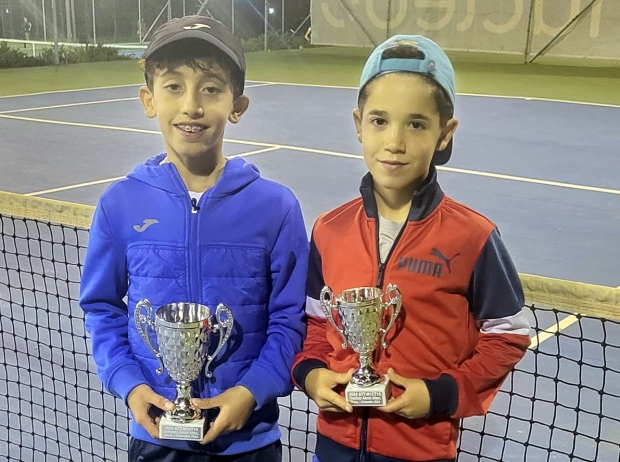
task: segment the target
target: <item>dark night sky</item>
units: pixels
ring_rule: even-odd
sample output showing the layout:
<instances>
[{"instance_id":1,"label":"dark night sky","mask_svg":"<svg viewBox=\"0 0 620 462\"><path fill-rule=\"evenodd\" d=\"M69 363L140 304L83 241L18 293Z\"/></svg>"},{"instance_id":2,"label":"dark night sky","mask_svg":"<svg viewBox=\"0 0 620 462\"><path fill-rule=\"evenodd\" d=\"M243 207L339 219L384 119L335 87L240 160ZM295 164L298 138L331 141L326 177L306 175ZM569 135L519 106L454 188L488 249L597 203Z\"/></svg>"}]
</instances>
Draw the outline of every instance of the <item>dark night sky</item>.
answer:
<instances>
[{"instance_id":1,"label":"dark night sky","mask_svg":"<svg viewBox=\"0 0 620 462\"><path fill-rule=\"evenodd\" d=\"M138 0L95 0L96 12L97 34L99 41L134 41L137 32ZM32 38L43 39L42 17L39 0L0 0L0 4L5 5L0 12L0 37L11 38L22 38L21 21L24 15L28 16L33 25ZM235 31L238 36L246 39L255 37L262 34L264 26L263 16L264 0L234 0L236 8L235 21ZM276 9L268 22L272 28L278 31L282 29L281 18L282 1L285 7L285 30L296 29L309 13L311 0L268 0L269 5ZM75 4L77 37L92 38L92 7L91 0L73 0ZM232 13L231 0L209 0L207 8L214 16L230 27ZM166 4L166 0L141 0L143 18L149 27ZM59 33L61 42L65 36L66 22L65 1L57 0ZM185 0L186 14L196 13L201 3L196 0ZM172 0L172 10L175 17L181 16L183 11L183 0ZM49 33L52 20L51 1L46 1L46 14ZM165 20L165 13L160 17Z\"/></svg>"},{"instance_id":2,"label":"dark night sky","mask_svg":"<svg viewBox=\"0 0 620 462\"><path fill-rule=\"evenodd\" d=\"M264 4L264 0L236 0L236 7L235 22L237 35L247 38L258 35L263 32L264 24L263 20ZM310 0L284 0L285 14L285 30L294 29L302 22L309 13L310 7ZM231 0L211 0L208 6L213 15L225 23L230 26L231 14ZM277 30L281 30L281 10L282 0L268 0L268 4L276 9L270 20L270 24Z\"/></svg>"}]
</instances>

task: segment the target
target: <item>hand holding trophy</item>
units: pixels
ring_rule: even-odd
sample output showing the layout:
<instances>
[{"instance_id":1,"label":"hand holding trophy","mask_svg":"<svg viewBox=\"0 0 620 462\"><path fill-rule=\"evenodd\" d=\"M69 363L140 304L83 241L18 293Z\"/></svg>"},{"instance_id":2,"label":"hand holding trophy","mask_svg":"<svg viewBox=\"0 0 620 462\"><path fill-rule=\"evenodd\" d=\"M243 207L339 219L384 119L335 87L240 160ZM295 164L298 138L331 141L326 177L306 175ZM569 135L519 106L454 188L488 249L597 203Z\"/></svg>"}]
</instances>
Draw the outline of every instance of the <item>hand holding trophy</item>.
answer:
<instances>
[{"instance_id":1,"label":"hand holding trophy","mask_svg":"<svg viewBox=\"0 0 620 462\"><path fill-rule=\"evenodd\" d=\"M390 396L389 379L385 376L378 374L372 364L372 354L376 349L380 333L382 333L381 348L387 348L386 337L388 332L397 318L401 308L402 300L400 292L395 284L388 284L386 294L389 298L387 302L383 302L384 294L380 288L372 287L363 287L346 290L337 295L334 300L332 289L326 286L322 290L320 296L321 306L328 320L341 335L343 339L342 347L346 349L349 343L355 352L359 354L360 367L353 374L352 378L345 391L345 398L352 406L385 406ZM382 327L384 313L390 310L390 318L386 328ZM342 329L335 322L333 310L337 312Z\"/></svg>"},{"instance_id":2,"label":"hand holding trophy","mask_svg":"<svg viewBox=\"0 0 620 462\"><path fill-rule=\"evenodd\" d=\"M201 416L201 411L192 405L190 396L191 384L199 375L204 365L206 377L211 377L208 366L229 338L234 320L231 310L225 304L219 304L216 310L214 324L210 308L196 303L174 303L162 306L156 310L154 321L152 317L153 310L148 300L137 302L134 318L139 334L159 361L161 366L155 371L161 375L165 368L177 385L177 395L173 402L175 409L171 411L166 411L159 424L159 437L163 439L172 439L194 441L202 441L205 430L205 419ZM219 343L212 355L208 355L209 334L219 331ZM158 349L154 348L149 337L149 329L155 330L157 339Z\"/></svg>"}]
</instances>

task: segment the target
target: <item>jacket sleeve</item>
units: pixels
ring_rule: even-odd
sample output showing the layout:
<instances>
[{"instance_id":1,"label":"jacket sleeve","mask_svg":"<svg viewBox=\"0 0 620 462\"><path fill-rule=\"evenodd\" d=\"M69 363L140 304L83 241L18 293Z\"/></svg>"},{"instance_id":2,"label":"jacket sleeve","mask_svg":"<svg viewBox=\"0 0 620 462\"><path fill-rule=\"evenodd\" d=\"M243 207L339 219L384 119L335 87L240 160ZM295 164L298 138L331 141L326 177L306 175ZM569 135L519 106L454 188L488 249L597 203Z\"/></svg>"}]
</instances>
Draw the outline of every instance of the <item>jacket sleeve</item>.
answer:
<instances>
[{"instance_id":1,"label":"jacket sleeve","mask_svg":"<svg viewBox=\"0 0 620 462\"><path fill-rule=\"evenodd\" d=\"M468 296L471 311L479 329L479 340L472 357L465 361L456 369L447 371L435 380L425 380L431 397L431 413L446 413L456 418L461 418L486 413L506 377L525 354L530 344L530 326L523 309L524 303L523 289L516 269L501 239L498 231L494 230L490 235L475 264L470 280Z\"/></svg>"},{"instance_id":2,"label":"jacket sleeve","mask_svg":"<svg viewBox=\"0 0 620 462\"><path fill-rule=\"evenodd\" d=\"M98 374L107 390L125 402L130 390L143 383L147 383L140 366L135 360L128 339L128 310L124 300L127 290L126 253L113 233L105 211L100 203L95 212L89 235L89 242L82 276L80 302L85 318L85 327L91 339L93 354L97 367Z\"/></svg>"},{"instance_id":3,"label":"jacket sleeve","mask_svg":"<svg viewBox=\"0 0 620 462\"><path fill-rule=\"evenodd\" d=\"M257 359L252 364L238 384L248 389L253 395L257 404L255 409L259 409L265 404L279 397L289 395L293 388L290 377L290 370L295 356L301 349L305 333L304 304L304 288L307 272L308 250L308 241L302 214L299 204L296 200L285 218L271 253L271 292L268 305L269 319L266 341Z\"/></svg>"},{"instance_id":4,"label":"jacket sleeve","mask_svg":"<svg viewBox=\"0 0 620 462\"><path fill-rule=\"evenodd\" d=\"M326 337L327 320L320 306L320 293L325 284L322 271L322 260L314 238L314 232L310 245L310 251L307 282L306 287L306 312L308 319L307 337L304 343L302 352L298 354L293 365L292 374L295 385L303 391L307 374L314 369L327 367L327 356L332 349Z\"/></svg>"}]
</instances>

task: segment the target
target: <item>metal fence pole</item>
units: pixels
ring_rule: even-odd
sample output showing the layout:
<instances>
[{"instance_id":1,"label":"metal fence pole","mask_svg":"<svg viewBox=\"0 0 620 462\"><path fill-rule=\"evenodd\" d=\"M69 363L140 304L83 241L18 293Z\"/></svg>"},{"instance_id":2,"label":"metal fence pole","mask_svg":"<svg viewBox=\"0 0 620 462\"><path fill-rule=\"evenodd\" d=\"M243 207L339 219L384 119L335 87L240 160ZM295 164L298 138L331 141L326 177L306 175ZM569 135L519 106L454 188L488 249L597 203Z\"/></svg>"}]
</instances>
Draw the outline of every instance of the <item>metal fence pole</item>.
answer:
<instances>
[{"instance_id":1,"label":"metal fence pole","mask_svg":"<svg viewBox=\"0 0 620 462\"><path fill-rule=\"evenodd\" d=\"M268 40L267 36L268 32L268 4L267 0L264 0L264 51L267 51L268 47Z\"/></svg>"},{"instance_id":2,"label":"metal fence pole","mask_svg":"<svg viewBox=\"0 0 620 462\"><path fill-rule=\"evenodd\" d=\"M57 65L59 64L58 43L58 30L57 15L56 0L52 0L53 25L54 55L54 64Z\"/></svg>"},{"instance_id":3,"label":"metal fence pole","mask_svg":"<svg viewBox=\"0 0 620 462\"><path fill-rule=\"evenodd\" d=\"M138 0L138 30L139 42L142 42L142 13L141 0Z\"/></svg>"},{"instance_id":4,"label":"metal fence pole","mask_svg":"<svg viewBox=\"0 0 620 462\"><path fill-rule=\"evenodd\" d=\"M533 56L529 63L532 63L552 45L567 29L587 12L598 0L592 0L587 6L574 17L553 37L549 41L544 47Z\"/></svg>"},{"instance_id":5,"label":"metal fence pole","mask_svg":"<svg viewBox=\"0 0 620 462\"><path fill-rule=\"evenodd\" d=\"M70 0L71 14L71 21L72 31L75 43L79 41L78 38L76 25L75 10L75 0Z\"/></svg>"},{"instance_id":6,"label":"metal fence pole","mask_svg":"<svg viewBox=\"0 0 620 462\"><path fill-rule=\"evenodd\" d=\"M291 29L291 35L287 41L287 43L295 36L296 36L299 31L309 20L311 16L312 15L308 15L302 22L295 30Z\"/></svg>"},{"instance_id":7,"label":"metal fence pole","mask_svg":"<svg viewBox=\"0 0 620 462\"><path fill-rule=\"evenodd\" d=\"M46 18L46 13L45 0L41 0L42 4L42 15L43 27L44 41L47 41L47 37Z\"/></svg>"},{"instance_id":8,"label":"metal fence pole","mask_svg":"<svg viewBox=\"0 0 620 462\"><path fill-rule=\"evenodd\" d=\"M387 8L386 27L386 40L390 38L390 31L391 11L391 0L387 0Z\"/></svg>"},{"instance_id":9,"label":"metal fence pole","mask_svg":"<svg viewBox=\"0 0 620 462\"><path fill-rule=\"evenodd\" d=\"M151 32L155 27L157 23L165 11L166 11L168 7L168 3L166 3L151 25L148 29L143 38L143 40L147 37L148 37Z\"/></svg>"},{"instance_id":10,"label":"metal fence pole","mask_svg":"<svg viewBox=\"0 0 620 462\"><path fill-rule=\"evenodd\" d=\"M530 0L530 5L526 35L526 42L524 52L524 63L528 63L528 57L530 52L532 37L533 31L532 33L532 28L534 12L535 2L538 0Z\"/></svg>"},{"instance_id":11,"label":"metal fence pole","mask_svg":"<svg viewBox=\"0 0 620 462\"><path fill-rule=\"evenodd\" d=\"M95 4L95 0L92 0L92 24L93 38L93 42L96 46L97 42L96 25L96 17Z\"/></svg>"},{"instance_id":12,"label":"metal fence pole","mask_svg":"<svg viewBox=\"0 0 620 462\"><path fill-rule=\"evenodd\" d=\"M66 30L66 38L68 42L72 42L73 40L72 34L71 19L71 13L70 0L65 0L65 8Z\"/></svg>"},{"instance_id":13,"label":"metal fence pole","mask_svg":"<svg viewBox=\"0 0 620 462\"><path fill-rule=\"evenodd\" d=\"M347 4L345 0L339 0L340 3L347 12L351 18L355 21L371 43L375 48L379 44L374 40L372 36L363 24L356 15L352 8Z\"/></svg>"}]
</instances>

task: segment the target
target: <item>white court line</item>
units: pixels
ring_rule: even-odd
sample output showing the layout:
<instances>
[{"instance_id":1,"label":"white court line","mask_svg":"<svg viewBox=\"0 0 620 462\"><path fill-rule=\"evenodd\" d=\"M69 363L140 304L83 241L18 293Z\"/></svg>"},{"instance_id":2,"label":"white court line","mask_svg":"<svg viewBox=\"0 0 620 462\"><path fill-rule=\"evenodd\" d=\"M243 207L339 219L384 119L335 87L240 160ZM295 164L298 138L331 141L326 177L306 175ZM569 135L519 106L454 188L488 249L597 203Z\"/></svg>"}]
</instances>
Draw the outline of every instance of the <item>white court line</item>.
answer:
<instances>
[{"instance_id":1,"label":"white court line","mask_svg":"<svg viewBox=\"0 0 620 462\"><path fill-rule=\"evenodd\" d=\"M534 349L542 343L550 338L554 337L557 333L562 331L566 329L578 321L577 317L573 315L569 315L557 323L546 329L541 332L537 332L531 339L531 344L529 349Z\"/></svg>"},{"instance_id":2,"label":"white court line","mask_svg":"<svg viewBox=\"0 0 620 462\"><path fill-rule=\"evenodd\" d=\"M11 114L23 112L37 111L42 110L64 108L109 103L129 101L137 100L140 98L136 96L136 97L119 98L113 99L82 102L70 103L50 106L46 106L34 107L4 111L0 111L0 114ZM250 88L266 86L273 85L268 83L253 85L249 85L244 88Z\"/></svg>"},{"instance_id":3,"label":"white court line","mask_svg":"<svg viewBox=\"0 0 620 462\"><path fill-rule=\"evenodd\" d=\"M277 83L267 82L263 82L261 83L249 85L245 85L246 90L248 88L262 87L265 86L277 85Z\"/></svg>"},{"instance_id":4,"label":"white court line","mask_svg":"<svg viewBox=\"0 0 620 462\"><path fill-rule=\"evenodd\" d=\"M326 150L294 146L290 145L278 145L283 149L302 152L306 152L318 154L326 155L334 157L338 157L352 159L363 160L363 156L357 155Z\"/></svg>"},{"instance_id":5,"label":"white court line","mask_svg":"<svg viewBox=\"0 0 620 462\"><path fill-rule=\"evenodd\" d=\"M544 180L530 178L517 176L485 172L466 169L448 167L438 166L436 169L451 172L465 174L488 177L506 180L516 181L535 184L560 187L570 189L583 190L593 192L597 192L609 194L620 195L620 190L590 186Z\"/></svg>"},{"instance_id":6,"label":"white court line","mask_svg":"<svg viewBox=\"0 0 620 462\"><path fill-rule=\"evenodd\" d=\"M576 101L556 99L540 97L513 96L503 95L476 94L474 93L456 93L460 96L475 97L491 98L502 99L515 99L529 101L538 101L570 104L590 106L616 108L620 108L620 105L615 104L599 103Z\"/></svg>"},{"instance_id":7,"label":"white court line","mask_svg":"<svg viewBox=\"0 0 620 462\"><path fill-rule=\"evenodd\" d=\"M23 194L25 196L39 196L41 195L70 190L96 185L115 182L124 178L127 176L122 176L120 177L116 177L94 181L71 185L34 192ZM266 152L274 151L281 148L275 146L273 147L266 148L242 153L230 156L230 158L239 157L245 157Z\"/></svg>"},{"instance_id":8,"label":"white court line","mask_svg":"<svg viewBox=\"0 0 620 462\"><path fill-rule=\"evenodd\" d=\"M34 107L21 109L12 110L4 111L0 111L0 114L10 114L23 112L36 111L42 110L63 108L80 106L101 104L126 101L137 100L140 98L136 97L129 97L127 98L121 98L113 99L82 102L71 103L49 106Z\"/></svg>"},{"instance_id":9,"label":"white court line","mask_svg":"<svg viewBox=\"0 0 620 462\"><path fill-rule=\"evenodd\" d=\"M342 89L351 90L358 90L358 87L350 86L329 85L301 83L289 82L253 81L262 84L268 84L288 86L297 86L315 88Z\"/></svg>"},{"instance_id":10,"label":"white court line","mask_svg":"<svg viewBox=\"0 0 620 462\"><path fill-rule=\"evenodd\" d=\"M274 151L281 149L279 146L274 146L257 150L242 153L233 155L227 157L231 158L240 157L245 157L257 154Z\"/></svg>"},{"instance_id":11,"label":"white court line","mask_svg":"<svg viewBox=\"0 0 620 462\"><path fill-rule=\"evenodd\" d=\"M609 104L577 101L557 99L538 97L511 95L496 95L488 94L466 93L457 92L458 96L476 97L485 98L516 99L530 101L542 101L559 103L572 104L603 107L620 108L620 105ZM280 82L273 82L257 81L255 82L269 83L277 85L310 87L319 88L348 89L346 90L358 90L358 87L348 86L327 85L298 83Z\"/></svg>"},{"instance_id":12,"label":"white court line","mask_svg":"<svg viewBox=\"0 0 620 462\"><path fill-rule=\"evenodd\" d=\"M74 92L88 91L103 90L119 88L123 88L135 86L139 86L144 85L141 83L139 84L128 84L109 86L96 87L76 89L58 90L32 93L13 95L0 96L0 100L3 99L25 97L43 95Z\"/></svg>"},{"instance_id":13,"label":"white court line","mask_svg":"<svg viewBox=\"0 0 620 462\"><path fill-rule=\"evenodd\" d=\"M498 95L486 94L464 93L457 93L457 95L462 96L486 98L515 99L541 101L560 103L602 107L620 108L620 105L609 104L567 100L538 97L533 97L514 95ZM145 85L142 83L137 84L130 84L111 86L51 91L44 92L15 95L0 96L0 99L23 97L41 95L60 93L111 89ZM255 86L272 85L298 86L320 88L327 88L342 89L357 90L358 87L349 86L327 85L286 82L278 82L251 80L251 82L255 82L259 85L246 85L246 88L251 88Z\"/></svg>"},{"instance_id":14,"label":"white court line","mask_svg":"<svg viewBox=\"0 0 620 462\"><path fill-rule=\"evenodd\" d=\"M0 114L0 118L4 118L14 120L18 120L42 123L46 123L56 125L71 126L87 128L94 128L128 132L152 134L161 134L161 132L153 130L138 129L134 128L111 126L72 122L68 122L52 120L40 119L29 117L17 116Z\"/></svg>"},{"instance_id":15,"label":"white court line","mask_svg":"<svg viewBox=\"0 0 620 462\"><path fill-rule=\"evenodd\" d=\"M161 135L161 131L155 130L141 129L115 126L61 121L20 116L6 115L0 114L0 118L58 125L100 129L107 130L149 134ZM262 146L270 148L283 149L329 155L339 157L358 159L362 159L362 156L317 149L285 145L255 141L250 141L229 139L225 138L224 141L235 144Z\"/></svg>"},{"instance_id":16,"label":"white court line","mask_svg":"<svg viewBox=\"0 0 620 462\"><path fill-rule=\"evenodd\" d=\"M35 96L53 94L57 94L75 92L87 91L104 90L111 89L133 87L146 85L143 83L138 83L134 84L128 84L109 86L74 89L58 90L14 95L10 95L0 96L0 100L14 98ZM255 86L276 85L279 83L275 83L258 81L250 81L253 82L257 82L258 85L246 85L245 88L251 88Z\"/></svg>"},{"instance_id":17,"label":"white court line","mask_svg":"<svg viewBox=\"0 0 620 462\"><path fill-rule=\"evenodd\" d=\"M84 187L102 184L109 183L123 179L126 176L120 176L122 177L117 177L99 180L77 184L68 186L55 188L23 194L25 196L35 196L69 190Z\"/></svg>"},{"instance_id":18,"label":"white court line","mask_svg":"<svg viewBox=\"0 0 620 462\"><path fill-rule=\"evenodd\" d=\"M552 181L509 175L465 169L438 166L437 169L451 172L513 181L578 190L616 195L620 195L620 190ZM119 131L160 135L160 131L103 125L72 122L68 122L0 114L0 118L51 124ZM250 145L304 152L354 159L363 159L362 156L339 152L272 143L258 142L228 139L223 140L230 143Z\"/></svg>"}]
</instances>

